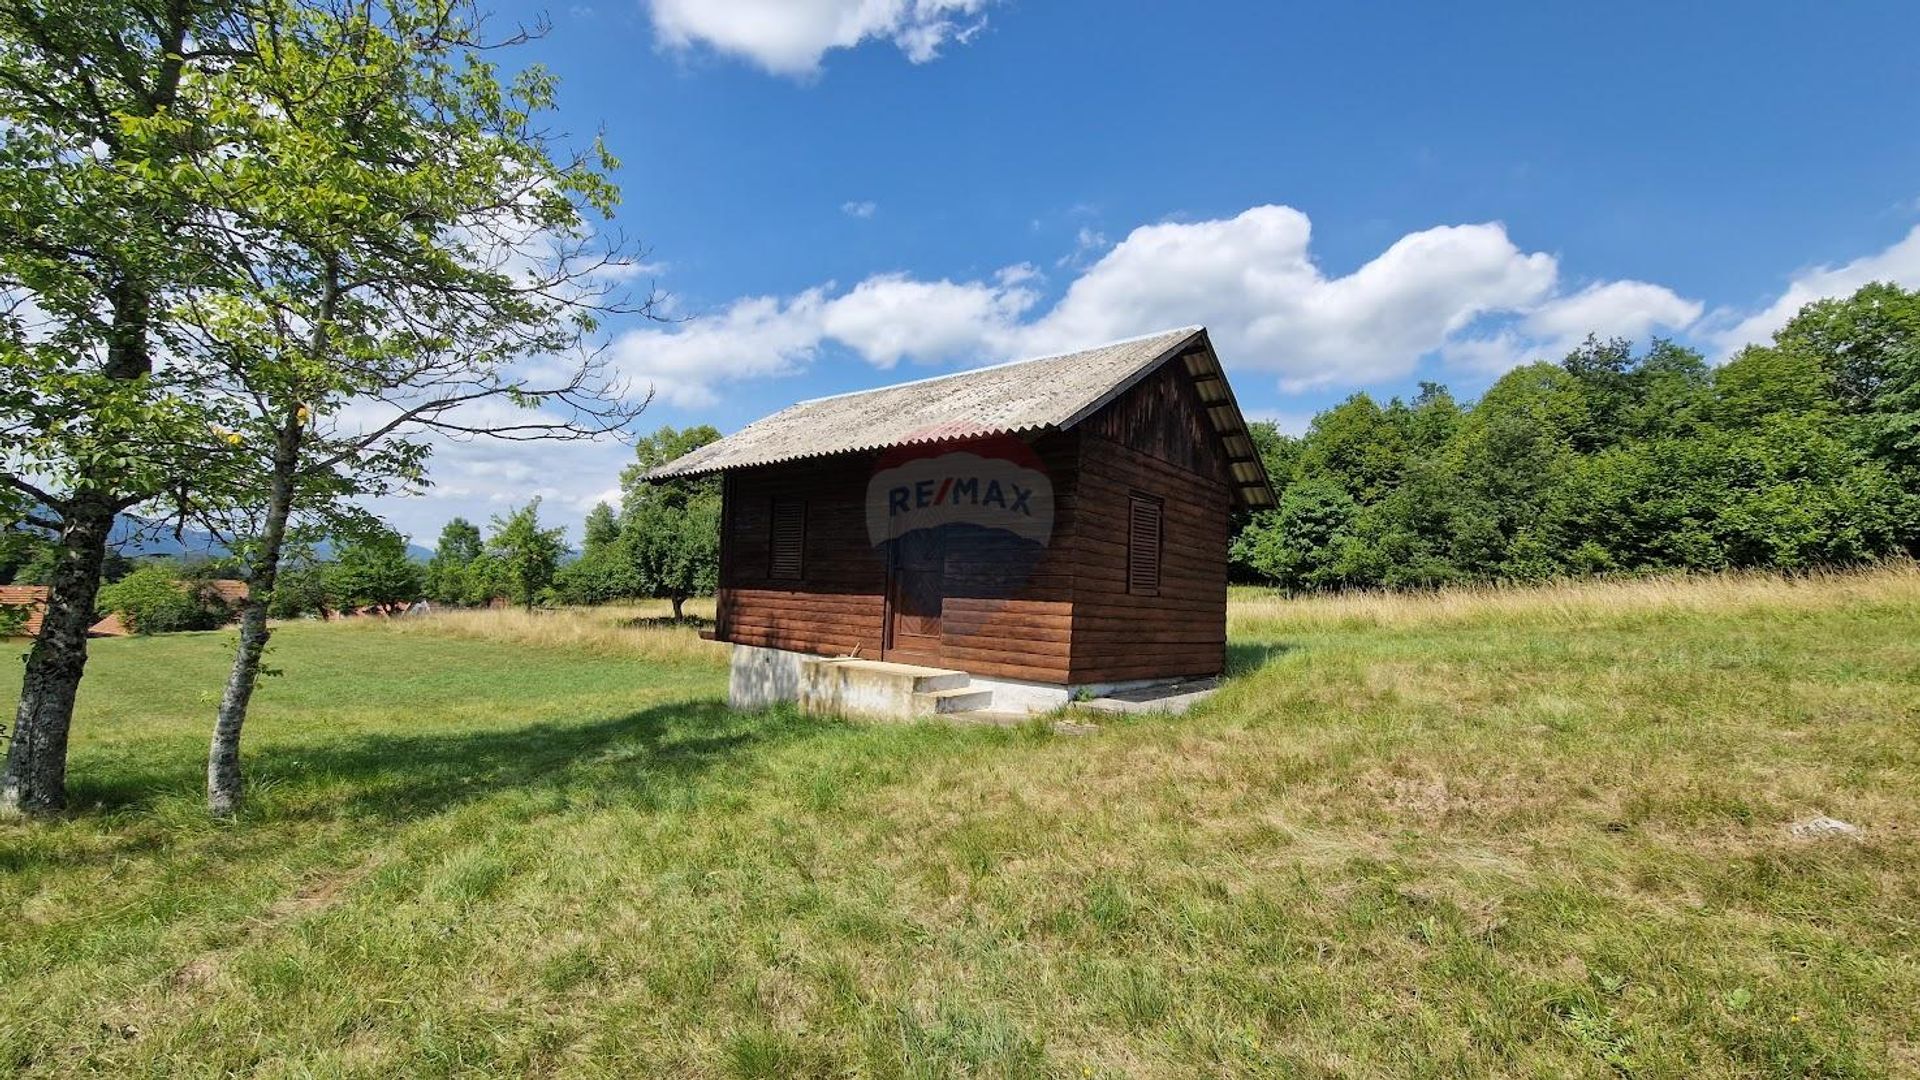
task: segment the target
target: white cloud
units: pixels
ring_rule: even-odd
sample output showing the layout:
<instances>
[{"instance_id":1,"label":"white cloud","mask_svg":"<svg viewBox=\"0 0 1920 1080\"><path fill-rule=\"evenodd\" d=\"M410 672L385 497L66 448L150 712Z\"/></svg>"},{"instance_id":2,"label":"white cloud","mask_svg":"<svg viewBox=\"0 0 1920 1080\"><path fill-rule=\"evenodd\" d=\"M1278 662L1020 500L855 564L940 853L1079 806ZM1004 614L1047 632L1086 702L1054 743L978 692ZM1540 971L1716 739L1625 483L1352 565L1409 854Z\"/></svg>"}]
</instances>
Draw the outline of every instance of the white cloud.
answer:
<instances>
[{"instance_id":1,"label":"white cloud","mask_svg":"<svg viewBox=\"0 0 1920 1080\"><path fill-rule=\"evenodd\" d=\"M621 468L632 460L632 449L612 437L578 441L508 441L476 436L455 437L442 432L416 431L413 435L432 445L428 486L410 495L393 495L369 501L369 507L420 546L433 547L442 526L454 516L463 516L486 529L491 518L539 497L544 523L568 527L570 541L578 544L579 522L595 502L605 497ZM478 427L524 423L537 418L561 419L552 413L525 409L501 399L486 399L461 406L448 419ZM359 400L325 420L344 432L367 430L392 418L396 410L382 403Z\"/></svg>"},{"instance_id":2,"label":"white cloud","mask_svg":"<svg viewBox=\"0 0 1920 1080\"><path fill-rule=\"evenodd\" d=\"M1268 372L1287 390L1375 384L1407 375L1429 354L1476 371L1496 371L1538 356L1557 356L1590 332L1633 337L1692 325L1702 307L1662 287L1634 281L1600 282L1563 294L1554 255L1519 250L1498 223L1435 227L1405 235L1367 263L1342 276L1329 276L1314 262L1309 219L1293 208L1263 205L1226 219L1148 225L1137 228L1084 269L1050 308L1041 309L1038 274L1030 265L1011 266L988 280L922 280L898 273L874 275L839 293L830 284L789 298L748 298L678 329L629 332L616 345L623 370L637 379L653 379L665 401L696 406L712 402L716 384L800 372L824 345L838 344L883 369L908 361L979 363L1058 352L1180 325L1205 323L1235 372Z\"/></svg>"},{"instance_id":3,"label":"white cloud","mask_svg":"<svg viewBox=\"0 0 1920 1080\"><path fill-rule=\"evenodd\" d=\"M1683 298L1665 287L1637 281L1616 281L1592 285L1575 293L1549 299L1519 319L1488 335L1455 337L1440 352L1452 366L1493 375L1534 360L1558 361L1591 334L1603 339L1620 337L1638 341L1656 333L1672 333L1691 327L1705 310L1700 302Z\"/></svg>"},{"instance_id":4,"label":"white cloud","mask_svg":"<svg viewBox=\"0 0 1920 1080\"><path fill-rule=\"evenodd\" d=\"M1903 238L1882 251L1836 266L1813 267L1795 274L1782 294L1763 310L1745 315L1725 310L1716 311L1711 319L1719 328L1712 331L1709 339L1726 355L1748 344L1765 343L1806 304L1821 299L1849 295L1864 285L1877 281L1890 281L1909 288L1920 287L1920 226L1916 226Z\"/></svg>"},{"instance_id":5,"label":"white cloud","mask_svg":"<svg viewBox=\"0 0 1920 1080\"><path fill-rule=\"evenodd\" d=\"M993 283L940 281L922 282L897 273L870 277L825 306L820 328L823 335L849 346L874 365L888 369L907 356L921 361L976 359L982 347L1009 340L1017 319L1039 299L1028 285L1024 267L1003 271Z\"/></svg>"},{"instance_id":6,"label":"white cloud","mask_svg":"<svg viewBox=\"0 0 1920 1080\"><path fill-rule=\"evenodd\" d=\"M1497 224L1440 227L1410 234L1352 273L1335 279L1325 276L1310 256L1311 227L1306 215L1287 206L1260 206L1228 219L1138 227L1072 283L1063 299L1025 334L1031 352L1054 352L1170 326L1204 322L1237 368L1273 372L1290 388L1375 381L1410 371L1420 357L1444 344L1450 335L1484 312L1528 310L1551 293L1557 271L1552 255L1520 253Z\"/></svg>"},{"instance_id":7,"label":"white cloud","mask_svg":"<svg viewBox=\"0 0 1920 1080\"><path fill-rule=\"evenodd\" d=\"M712 404L717 399L712 387L720 382L792 374L806 367L821 341L820 322L826 290L813 288L791 298L759 297L738 300L717 314L697 317L672 330L651 327L627 331L611 342L611 365L637 385L651 383L657 396L677 406L694 407Z\"/></svg>"},{"instance_id":8,"label":"white cloud","mask_svg":"<svg viewBox=\"0 0 1920 1080\"><path fill-rule=\"evenodd\" d=\"M1281 433L1296 437L1304 435L1308 430L1316 414L1314 411L1261 409L1247 409L1244 416L1251 422L1269 422L1274 424Z\"/></svg>"},{"instance_id":9,"label":"white cloud","mask_svg":"<svg viewBox=\"0 0 1920 1080\"><path fill-rule=\"evenodd\" d=\"M890 368L905 357L924 362L976 358L985 341L1010 335L1018 317L1036 301L1029 267L1011 267L985 282L919 281L900 274L873 275L838 296L829 297L832 286L810 289L790 298L754 297L738 300L713 313L694 316L676 328L650 327L628 331L611 342L611 365L641 393L649 383L660 400L682 407L701 407L717 401L716 387L726 383L795 374L805 369L823 344L833 341L851 349L877 367Z\"/></svg>"},{"instance_id":10,"label":"white cloud","mask_svg":"<svg viewBox=\"0 0 1920 1080\"><path fill-rule=\"evenodd\" d=\"M1092 227L1083 225L1077 230L1074 249L1056 260L1055 266L1059 268L1083 266L1107 249L1109 245L1108 239L1104 233Z\"/></svg>"},{"instance_id":11,"label":"white cloud","mask_svg":"<svg viewBox=\"0 0 1920 1080\"><path fill-rule=\"evenodd\" d=\"M861 219L871 219L877 211L877 203L871 200L861 200L859 201L849 201L842 204L841 211L848 216Z\"/></svg>"},{"instance_id":12,"label":"white cloud","mask_svg":"<svg viewBox=\"0 0 1920 1080\"><path fill-rule=\"evenodd\" d=\"M491 519L539 496L542 523L567 527L569 544L579 545L581 520L594 503L608 497L610 484L633 459L632 448L611 438L593 442L503 442L479 439L439 444L428 465L433 484L417 495L381 498L370 507L416 544L432 548L443 525L454 516L463 516L486 530ZM617 492L610 501L618 505Z\"/></svg>"},{"instance_id":13,"label":"white cloud","mask_svg":"<svg viewBox=\"0 0 1920 1080\"><path fill-rule=\"evenodd\" d=\"M1618 281L1590 286L1577 293L1551 301L1528 315L1523 324L1534 336L1578 340L1591 333L1606 337L1642 338L1657 329L1686 327L1699 318L1704 308L1700 302L1684 299L1665 287L1637 281Z\"/></svg>"},{"instance_id":14,"label":"white cloud","mask_svg":"<svg viewBox=\"0 0 1920 1080\"><path fill-rule=\"evenodd\" d=\"M746 59L777 75L806 76L816 72L825 53L835 48L853 48L868 40L889 40L915 64L932 61L947 42L966 43L982 28L987 0L649 0L653 25L661 42L682 49L701 45Z\"/></svg>"}]
</instances>

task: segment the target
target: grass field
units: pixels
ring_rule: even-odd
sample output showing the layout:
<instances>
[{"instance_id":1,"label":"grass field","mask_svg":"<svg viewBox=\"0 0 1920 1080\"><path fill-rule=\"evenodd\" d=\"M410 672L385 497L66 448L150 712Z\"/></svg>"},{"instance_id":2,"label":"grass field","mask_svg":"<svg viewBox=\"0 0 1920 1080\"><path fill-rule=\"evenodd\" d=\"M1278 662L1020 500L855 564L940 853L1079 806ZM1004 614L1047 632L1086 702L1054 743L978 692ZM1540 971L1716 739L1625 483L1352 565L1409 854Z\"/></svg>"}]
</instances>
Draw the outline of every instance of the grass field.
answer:
<instances>
[{"instance_id":1,"label":"grass field","mask_svg":"<svg viewBox=\"0 0 1920 1080\"><path fill-rule=\"evenodd\" d=\"M97 643L71 758L75 811L57 823L0 826L0 1070L32 1075L1166 1076L1371 1075L1871 1076L1920 1073L1920 579L1912 568L1798 582L1753 578L1291 602L1237 594L1231 621L1234 679L1194 715L1110 723L1093 737L922 726L876 727L724 709L724 655L684 630L623 627L624 612L285 627L247 739L253 803L237 822L218 825L200 813L200 760L229 641L223 633ZM1818 813L1861 825L1857 838L1802 840L1788 826Z\"/></svg>"}]
</instances>

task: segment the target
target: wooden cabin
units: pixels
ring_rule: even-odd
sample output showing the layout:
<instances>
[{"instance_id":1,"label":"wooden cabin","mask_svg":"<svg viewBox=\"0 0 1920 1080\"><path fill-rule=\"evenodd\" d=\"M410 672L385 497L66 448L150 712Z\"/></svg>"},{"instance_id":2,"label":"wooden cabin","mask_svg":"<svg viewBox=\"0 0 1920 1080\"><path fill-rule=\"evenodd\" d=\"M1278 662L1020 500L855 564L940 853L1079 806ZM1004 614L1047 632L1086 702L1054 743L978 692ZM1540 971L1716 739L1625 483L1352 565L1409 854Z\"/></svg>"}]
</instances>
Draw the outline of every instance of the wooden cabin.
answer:
<instances>
[{"instance_id":1,"label":"wooden cabin","mask_svg":"<svg viewBox=\"0 0 1920 1080\"><path fill-rule=\"evenodd\" d=\"M819 657L902 665L943 675L921 677L919 711L950 711L948 703L1006 711L1054 708L1076 693L1221 674L1224 669L1228 541L1234 511L1273 507L1273 491L1205 329L1197 326L1089 349L800 403L652 471L653 481L720 475L724 508L715 638L733 644L736 705L803 696Z\"/></svg>"}]
</instances>

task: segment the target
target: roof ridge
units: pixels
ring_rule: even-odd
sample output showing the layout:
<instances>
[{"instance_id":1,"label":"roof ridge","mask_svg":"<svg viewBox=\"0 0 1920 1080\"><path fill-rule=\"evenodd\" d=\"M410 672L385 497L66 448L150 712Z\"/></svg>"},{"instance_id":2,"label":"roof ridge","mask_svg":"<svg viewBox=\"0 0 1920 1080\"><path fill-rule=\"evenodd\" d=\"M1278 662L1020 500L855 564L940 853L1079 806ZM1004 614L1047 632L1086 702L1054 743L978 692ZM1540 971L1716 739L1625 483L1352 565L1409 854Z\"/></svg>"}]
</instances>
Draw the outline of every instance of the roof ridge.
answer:
<instances>
[{"instance_id":1,"label":"roof ridge","mask_svg":"<svg viewBox=\"0 0 1920 1080\"><path fill-rule=\"evenodd\" d=\"M958 378L994 370L1061 359L1114 347L1182 333L1194 333L1205 329L1201 324L1191 324L1113 340L1087 347L974 367L880 386L805 399L795 402L780 412L807 405L904 387L915 386L947 379Z\"/></svg>"}]
</instances>

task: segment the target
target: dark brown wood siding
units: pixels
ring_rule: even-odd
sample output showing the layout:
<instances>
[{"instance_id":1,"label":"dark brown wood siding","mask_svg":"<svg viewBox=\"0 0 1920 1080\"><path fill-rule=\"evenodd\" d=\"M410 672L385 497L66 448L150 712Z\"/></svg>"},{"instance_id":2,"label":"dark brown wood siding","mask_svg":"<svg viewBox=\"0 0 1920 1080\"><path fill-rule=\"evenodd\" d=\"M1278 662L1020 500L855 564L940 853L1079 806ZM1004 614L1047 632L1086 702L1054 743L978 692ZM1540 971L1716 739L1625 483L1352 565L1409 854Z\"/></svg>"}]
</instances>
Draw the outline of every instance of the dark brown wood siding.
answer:
<instances>
[{"instance_id":1,"label":"dark brown wood siding","mask_svg":"<svg viewBox=\"0 0 1920 1080\"><path fill-rule=\"evenodd\" d=\"M870 453L742 471L729 477L716 636L725 641L828 655L884 656L886 557L866 536L865 489L878 458ZM1037 552L988 536L960 536L948 545L939 663L983 676L1059 683L1068 681L1074 554L1058 545L1073 529L1079 436L1055 432L1031 444L1055 487L1054 541ZM795 500L806 504L799 579L773 577L774 506Z\"/></svg>"},{"instance_id":2,"label":"dark brown wood siding","mask_svg":"<svg viewBox=\"0 0 1920 1080\"><path fill-rule=\"evenodd\" d=\"M1054 683L1068 681L1071 638L1074 556L1066 541L1072 536L1077 508L1076 478L1080 440L1076 433L1049 433L1031 444L1054 489L1055 513L1051 539L1041 550L1024 549L1013 539L976 536L963 539L948 552L948 594L942 626L942 663L982 676Z\"/></svg>"},{"instance_id":3,"label":"dark brown wood siding","mask_svg":"<svg viewBox=\"0 0 1920 1080\"><path fill-rule=\"evenodd\" d=\"M1182 365L1175 360L1066 433L1050 433L1030 443L1054 485L1055 517L1050 543L1036 552L1003 535L955 533L945 546L939 663L984 677L1079 684L1220 673L1225 663L1226 558L1231 500L1225 461ZM878 455L858 454L742 471L728 476L717 637L726 641L829 655L883 656L887 615L887 554L868 539L865 514L866 485ZM1157 582L1129 592L1129 531L1138 531L1133 506L1142 497L1161 507ZM804 503L798 578L774 577L775 505ZM791 554L777 562L790 572Z\"/></svg>"},{"instance_id":4,"label":"dark brown wood siding","mask_svg":"<svg viewBox=\"0 0 1920 1080\"><path fill-rule=\"evenodd\" d=\"M718 638L738 643L830 655L879 656L885 564L883 555L867 543L864 504L868 457L853 461L843 458L776 466L733 474L727 483L721 585L716 616ZM798 578L774 576L775 503L804 505Z\"/></svg>"},{"instance_id":5,"label":"dark brown wood siding","mask_svg":"<svg viewBox=\"0 0 1920 1080\"><path fill-rule=\"evenodd\" d=\"M1080 684L1221 673L1225 665L1226 563L1232 505L1226 466L1219 444L1180 365L1172 362L1084 422L1080 475L1080 529L1073 541L1076 553L1070 682ZM1161 500L1160 560L1154 596L1129 592L1129 551L1136 499Z\"/></svg>"}]
</instances>

